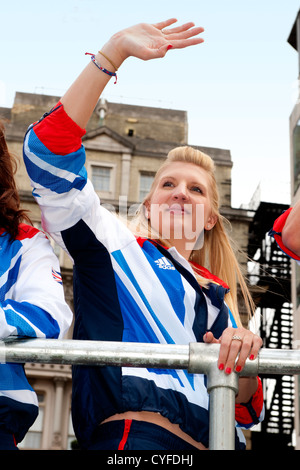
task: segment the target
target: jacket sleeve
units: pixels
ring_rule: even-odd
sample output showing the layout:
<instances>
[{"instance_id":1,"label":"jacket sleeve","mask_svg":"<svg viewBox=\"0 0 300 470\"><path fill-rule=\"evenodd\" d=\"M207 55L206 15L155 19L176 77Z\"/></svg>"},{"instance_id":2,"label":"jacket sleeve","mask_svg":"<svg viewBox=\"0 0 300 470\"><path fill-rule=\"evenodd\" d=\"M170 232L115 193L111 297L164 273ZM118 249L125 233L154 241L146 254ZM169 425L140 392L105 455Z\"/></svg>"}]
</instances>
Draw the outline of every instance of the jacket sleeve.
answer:
<instances>
[{"instance_id":1,"label":"jacket sleeve","mask_svg":"<svg viewBox=\"0 0 300 470\"><path fill-rule=\"evenodd\" d=\"M64 111L63 106L59 103L51 112L29 128L24 139L23 151L24 161L33 189L33 195L37 201L42 211L42 225L45 231L49 233L61 232L77 223L89 209L94 196L92 185L88 182L85 164L85 150L82 144L81 139L85 132L74 123Z\"/></svg>"},{"instance_id":2,"label":"jacket sleeve","mask_svg":"<svg viewBox=\"0 0 300 470\"><path fill-rule=\"evenodd\" d=\"M0 304L0 338L6 338L10 336L50 338L63 338L72 322L72 313L65 301L63 288L58 261L46 236L41 231L36 231L35 236L22 240L22 254L18 253L12 261L13 267L9 272L5 288L7 292L3 300Z\"/></svg>"},{"instance_id":3,"label":"jacket sleeve","mask_svg":"<svg viewBox=\"0 0 300 470\"><path fill-rule=\"evenodd\" d=\"M82 143L82 138L85 133L66 113L59 102L53 109L38 122L29 127L24 140L23 152L24 160L33 190L33 195L40 207L42 215L41 219L43 228L68 255L72 258L65 244L62 234L82 220L94 233L110 252L125 245L134 239L133 235L115 215L101 204L99 197L93 187L92 182L88 179L85 164L86 156L84 147Z\"/></svg>"},{"instance_id":4,"label":"jacket sleeve","mask_svg":"<svg viewBox=\"0 0 300 470\"><path fill-rule=\"evenodd\" d=\"M264 417L264 409L263 394L261 378L257 377L258 381L258 386L256 391L248 403L241 403L235 405L235 418L238 425L239 426L247 429L258 423L262 421Z\"/></svg>"},{"instance_id":5,"label":"jacket sleeve","mask_svg":"<svg viewBox=\"0 0 300 470\"><path fill-rule=\"evenodd\" d=\"M289 209L283 212L275 221L273 227L269 232L269 235L274 238L277 244L282 251L286 254L293 259L297 261L300 261L300 257L298 256L290 250L283 244L282 237L282 230L286 222L287 218L290 213L292 209L293 208L289 208Z\"/></svg>"}]
</instances>

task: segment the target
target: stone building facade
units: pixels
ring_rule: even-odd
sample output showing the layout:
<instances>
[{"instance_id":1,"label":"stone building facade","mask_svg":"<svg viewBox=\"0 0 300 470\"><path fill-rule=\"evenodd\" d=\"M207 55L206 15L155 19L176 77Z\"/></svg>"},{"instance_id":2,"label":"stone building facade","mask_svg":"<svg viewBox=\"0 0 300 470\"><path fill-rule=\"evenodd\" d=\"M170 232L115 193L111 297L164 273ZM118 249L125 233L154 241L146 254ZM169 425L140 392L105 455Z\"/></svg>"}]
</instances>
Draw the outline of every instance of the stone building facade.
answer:
<instances>
[{"instance_id":1,"label":"stone building facade","mask_svg":"<svg viewBox=\"0 0 300 470\"><path fill-rule=\"evenodd\" d=\"M100 100L88 124L83 141L86 149L86 165L88 173L102 202L116 211L122 204L129 208L139 203L148 190L155 173L165 158L169 150L175 147L187 144L188 126L187 113L184 111L113 103ZM39 417L20 447L38 449L69 449L74 438L70 417L71 397L71 366L60 365L26 364L27 375L38 395L40 404L40 412ZM0 108L0 116L6 125L6 137L10 151L19 158L19 165L16 177L23 208L27 209L34 225L40 228L40 211L32 196L29 180L22 159L22 147L24 135L29 124L36 121L59 101L59 97L16 92L13 108ZM193 145L211 156L216 164L216 178L220 189L221 212L231 223L231 237L242 252L247 252L249 224L253 215L248 211L231 207L231 177L232 163L230 151L225 149L209 148ZM60 261L67 303L73 308L72 283L72 266L68 257L56 246L52 246ZM238 255L246 271L246 258L242 254ZM69 339L72 335L72 327L68 334ZM244 308L241 303L241 314Z\"/></svg>"}]
</instances>

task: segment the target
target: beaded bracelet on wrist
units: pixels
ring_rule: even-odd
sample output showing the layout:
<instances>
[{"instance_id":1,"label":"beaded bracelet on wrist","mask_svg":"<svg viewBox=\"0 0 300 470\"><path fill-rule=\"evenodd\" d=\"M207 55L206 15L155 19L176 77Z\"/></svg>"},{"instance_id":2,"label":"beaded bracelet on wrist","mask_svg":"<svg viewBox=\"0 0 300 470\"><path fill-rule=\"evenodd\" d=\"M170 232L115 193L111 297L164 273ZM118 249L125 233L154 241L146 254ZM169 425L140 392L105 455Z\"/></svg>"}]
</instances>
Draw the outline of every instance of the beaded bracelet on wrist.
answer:
<instances>
[{"instance_id":1,"label":"beaded bracelet on wrist","mask_svg":"<svg viewBox=\"0 0 300 470\"><path fill-rule=\"evenodd\" d=\"M91 59L95 65L96 65L98 69L107 74L110 76L114 76L115 77L115 81L114 84L118 83L117 82L117 74L115 72L111 72L103 67L97 60L95 57L95 55L90 53L85 53L85 55L91 55Z\"/></svg>"}]
</instances>

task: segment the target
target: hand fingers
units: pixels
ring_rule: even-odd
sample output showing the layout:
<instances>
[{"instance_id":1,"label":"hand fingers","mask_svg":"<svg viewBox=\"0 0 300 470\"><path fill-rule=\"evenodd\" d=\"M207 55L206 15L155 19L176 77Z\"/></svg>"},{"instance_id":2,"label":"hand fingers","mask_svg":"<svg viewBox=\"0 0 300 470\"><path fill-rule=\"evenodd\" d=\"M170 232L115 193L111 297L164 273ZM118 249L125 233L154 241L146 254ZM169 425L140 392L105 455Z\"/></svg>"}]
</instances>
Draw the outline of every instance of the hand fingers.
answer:
<instances>
[{"instance_id":1,"label":"hand fingers","mask_svg":"<svg viewBox=\"0 0 300 470\"><path fill-rule=\"evenodd\" d=\"M244 336L241 341L236 339L230 339L229 349L228 350L228 354L225 365L225 373L231 373L231 371L235 369L238 372L240 372L244 366L246 360L249 355L252 339L249 345L249 340ZM237 359L237 364L236 362Z\"/></svg>"},{"instance_id":2,"label":"hand fingers","mask_svg":"<svg viewBox=\"0 0 300 470\"><path fill-rule=\"evenodd\" d=\"M193 28L194 23L186 23L183 25L173 28L162 30L166 27L178 21L174 18L163 22L152 25L143 23L131 28L127 29L127 43L123 42L123 47L127 46L126 56L134 56L143 60L147 60L164 57L170 48L174 48L179 49L202 43L204 39L197 37L204 29L200 27Z\"/></svg>"},{"instance_id":3,"label":"hand fingers","mask_svg":"<svg viewBox=\"0 0 300 470\"><path fill-rule=\"evenodd\" d=\"M221 345L220 349L218 362L218 366L220 370L225 370L226 373L230 373L233 370L232 361L234 357L236 358L240 348L240 344L236 339L232 345L232 339L233 333L231 328L227 328L223 333L221 339Z\"/></svg>"},{"instance_id":4,"label":"hand fingers","mask_svg":"<svg viewBox=\"0 0 300 470\"><path fill-rule=\"evenodd\" d=\"M220 354L219 355L218 366L220 370L225 370L226 373L230 373L235 369L237 373L242 370L248 357L252 360L256 358L262 345L262 341L260 337L245 329L239 328L238 329L228 328L223 333L221 340ZM235 336L241 339L234 339Z\"/></svg>"},{"instance_id":5,"label":"hand fingers","mask_svg":"<svg viewBox=\"0 0 300 470\"><path fill-rule=\"evenodd\" d=\"M220 343L220 341L215 338L212 332L208 331L208 333L207 331L203 337L203 341L206 343Z\"/></svg>"},{"instance_id":6,"label":"hand fingers","mask_svg":"<svg viewBox=\"0 0 300 470\"><path fill-rule=\"evenodd\" d=\"M182 48L202 43L204 40L201 38L194 38L204 31L204 27L193 27L196 25L192 22L189 22L174 28L164 29L178 21L173 18L172 19L162 22L151 25L162 32L164 39L174 48ZM165 53L169 49L164 45L159 49L163 49Z\"/></svg>"},{"instance_id":7,"label":"hand fingers","mask_svg":"<svg viewBox=\"0 0 300 470\"><path fill-rule=\"evenodd\" d=\"M252 348L249 354L250 361L256 359L259 353L259 352L263 345L263 341L262 340L259 336L255 335L254 335L253 339Z\"/></svg>"},{"instance_id":8,"label":"hand fingers","mask_svg":"<svg viewBox=\"0 0 300 470\"><path fill-rule=\"evenodd\" d=\"M161 58L165 56L169 49L182 49L190 46L197 45L205 41L201 38L195 38L193 39L177 41L171 41L168 43L164 44L157 49L147 49L147 57L145 56L145 60L156 58Z\"/></svg>"},{"instance_id":9,"label":"hand fingers","mask_svg":"<svg viewBox=\"0 0 300 470\"><path fill-rule=\"evenodd\" d=\"M166 37L166 40L170 41L186 39L196 36L204 32L204 28L200 27L195 27L191 29L184 29L179 31L180 28L174 28L174 30L169 30L169 32L166 31L168 30L164 30L163 33ZM176 32L175 29L179 29Z\"/></svg>"},{"instance_id":10,"label":"hand fingers","mask_svg":"<svg viewBox=\"0 0 300 470\"><path fill-rule=\"evenodd\" d=\"M195 39L191 39L176 41L171 41L168 43L163 45L159 48L150 52L149 54L149 58L160 57L164 57L170 48L171 49L181 49L192 46L200 44L204 42L204 39L200 38L193 38Z\"/></svg>"},{"instance_id":11,"label":"hand fingers","mask_svg":"<svg viewBox=\"0 0 300 470\"><path fill-rule=\"evenodd\" d=\"M240 373L244 366L247 359L254 360L257 356L262 345L262 341L260 337L252 334L248 334L244 336L241 348L239 354L238 358L235 365L235 370Z\"/></svg>"},{"instance_id":12,"label":"hand fingers","mask_svg":"<svg viewBox=\"0 0 300 470\"><path fill-rule=\"evenodd\" d=\"M182 32L171 32L171 29L169 33L165 34L165 39L171 44L174 49L178 49L188 47L194 45L200 44L200 43L204 42L204 39L197 36L205 30L201 27L196 27L191 29L185 30L180 31ZM175 29L180 29L179 27Z\"/></svg>"},{"instance_id":13,"label":"hand fingers","mask_svg":"<svg viewBox=\"0 0 300 470\"><path fill-rule=\"evenodd\" d=\"M161 30L177 22L177 20L176 18L172 18L167 20L153 24L154 27L160 30Z\"/></svg>"},{"instance_id":14,"label":"hand fingers","mask_svg":"<svg viewBox=\"0 0 300 470\"><path fill-rule=\"evenodd\" d=\"M204 39L202 38L190 38L192 39L174 40L170 41L170 43L174 49L179 49L183 48L200 44L204 42Z\"/></svg>"},{"instance_id":15,"label":"hand fingers","mask_svg":"<svg viewBox=\"0 0 300 470\"><path fill-rule=\"evenodd\" d=\"M192 22L190 22L173 28L165 29L164 27L162 33L166 35L168 35L180 33L188 30L194 27L196 25Z\"/></svg>"}]
</instances>

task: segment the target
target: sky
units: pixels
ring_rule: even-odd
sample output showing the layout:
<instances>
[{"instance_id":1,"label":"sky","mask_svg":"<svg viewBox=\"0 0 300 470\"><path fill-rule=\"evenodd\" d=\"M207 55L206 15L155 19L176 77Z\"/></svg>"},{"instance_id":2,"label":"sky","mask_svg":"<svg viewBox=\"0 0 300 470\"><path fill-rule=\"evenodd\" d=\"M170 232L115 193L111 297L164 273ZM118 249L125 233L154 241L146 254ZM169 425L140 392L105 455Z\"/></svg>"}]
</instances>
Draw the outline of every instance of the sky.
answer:
<instances>
[{"instance_id":1,"label":"sky","mask_svg":"<svg viewBox=\"0 0 300 470\"><path fill-rule=\"evenodd\" d=\"M233 163L232 176L232 207L248 206L257 187L262 201L290 204L290 162L289 117L298 98L298 54L287 41L300 7L300 0L206 0L112 0L52 0L48 2L33 0L0 0L1 10L0 49L0 106L12 107L16 91L61 96L88 62L85 52L97 52L113 33L139 22L155 23L173 17L177 18L179 24L191 21L204 28L204 43L187 49L169 51L165 58L147 62L130 57L119 70L117 85L111 80L103 95L108 101L147 106L154 106L187 111L189 130L188 144L230 150Z\"/></svg>"}]
</instances>

